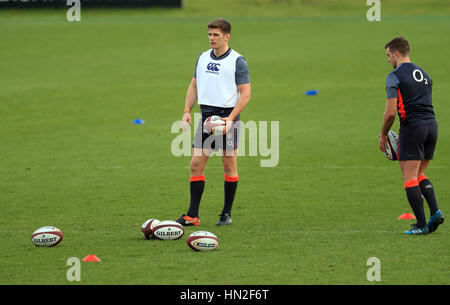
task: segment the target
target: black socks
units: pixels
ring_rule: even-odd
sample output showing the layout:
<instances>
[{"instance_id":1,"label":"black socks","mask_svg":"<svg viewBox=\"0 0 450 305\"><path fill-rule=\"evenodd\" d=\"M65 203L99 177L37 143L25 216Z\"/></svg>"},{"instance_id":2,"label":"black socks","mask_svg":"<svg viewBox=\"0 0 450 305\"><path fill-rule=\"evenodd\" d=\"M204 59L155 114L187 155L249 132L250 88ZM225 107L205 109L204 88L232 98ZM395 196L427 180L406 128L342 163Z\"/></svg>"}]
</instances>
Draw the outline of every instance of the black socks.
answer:
<instances>
[{"instance_id":1,"label":"black socks","mask_svg":"<svg viewBox=\"0 0 450 305\"><path fill-rule=\"evenodd\" d=\"M436 199L433 186L432 184L425 175L421 175L418 179L419 185L422 193L427 203L430 210L430 216L432 216L439 210Z\"/></svg>"},{"instance_id":2,"label":"black socks","mask_svg":"<svg viewBox=\"0 0 450 305\"><path fill-rule=\"evenodd\" d=\"M190 205L187 214L190 217L198 217L200 204L205 185L205 176L194 176L190 178ZM238 184L238 177L232 177L224 174L225 179L224 186L224 206L222 211L222 215L226 213L231 215L231 212Z\"/></svg>"},{"instance_id":3,"label":"black socks","mask_svg":"<svg viewBox=\"0 0 450 305\"><path fill-rule=\"evenodd\" d=\"M233 177L226 175L224 175L225 179L224 186L224 207L222 211L222 215L226 213L231 214L232 207L234 200L238 184L238 175L237 177Z\"/></svg>"},{"instance_id":4,"label":"black socks","mask_svg":"<svg viewBox=\"0 0 450 305\"><path fill-rule=\"evenodd\" d=\"M195 176L190 178L190 205L187 214L190 217L198 217L199 209L199 207L204 189L205 183L205 176L201 175L203 176Z\"/></svg>"},{"instance_id":5,"label":"black socks","mask_svg":"<svg viewBox=\"0 0 450 305\"><path fill-rule=\"evenodd\" d=\"M414 213L417 220L417 227L421 228L425 226L426 222L423 205L423 199L421 191L419 186L417 180L411 180L406 182L405 182L404 186L408 201Z\"/></svg>"}]
</instances>

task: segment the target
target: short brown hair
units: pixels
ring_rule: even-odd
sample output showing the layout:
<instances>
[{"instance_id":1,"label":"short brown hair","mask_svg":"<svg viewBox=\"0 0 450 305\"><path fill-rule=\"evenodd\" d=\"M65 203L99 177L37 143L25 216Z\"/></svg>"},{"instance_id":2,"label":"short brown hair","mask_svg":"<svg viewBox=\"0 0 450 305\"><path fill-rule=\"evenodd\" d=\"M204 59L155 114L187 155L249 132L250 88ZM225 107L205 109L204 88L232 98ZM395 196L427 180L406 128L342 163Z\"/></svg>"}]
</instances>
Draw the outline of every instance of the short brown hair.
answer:
<instances>
[{"instance_id":1,"label":"short brown hair","mask_svg":"<svg viewBox=\"0 0 450 305\"><path fill-rule=\"evenodd\" d=\"M231 24L226 20L222 18L218 18L213 20L208 24L208 27L209 29L214 28L218 28L225 34L227 34L231 33Z\"/></svg>"},{"instance_id":2,"label":"short brown hair","mask_svg":"<svg viewBox=\"0 0 450 305\"><path fill-rule=\"evenodd\" d=\"M392 53L395 51L397 51L404 56L408 55L410 52L410 46L408 40L407 40L403 37L396 37L390 41L385 45L385 49L389 48L389 49Z\"/></svg>"}]
</instances>

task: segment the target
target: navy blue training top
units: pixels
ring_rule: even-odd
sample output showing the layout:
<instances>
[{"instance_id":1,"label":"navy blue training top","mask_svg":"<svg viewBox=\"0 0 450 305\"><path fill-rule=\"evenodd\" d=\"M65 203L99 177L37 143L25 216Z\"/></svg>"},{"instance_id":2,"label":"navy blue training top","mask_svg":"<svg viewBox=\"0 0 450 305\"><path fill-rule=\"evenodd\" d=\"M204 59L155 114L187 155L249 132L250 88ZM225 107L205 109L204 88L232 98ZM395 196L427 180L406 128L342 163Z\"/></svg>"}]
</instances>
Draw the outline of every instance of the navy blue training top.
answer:
<instances>
[{"instance_id":1,"label":"navy blue training top","mask_svg":"<svg viewBox=\"0 0 450 305\"><path fill-rule=\"evenodd\" d=\"M428 74L423 69L411 62L407 62L399 65L395 70L388 74L386 81L386 92L387 98L397 98L397 109L400 120L401 127L409 127L428 124L436 121L432 101L432 81Z\"/></svg>"}]
</instances>

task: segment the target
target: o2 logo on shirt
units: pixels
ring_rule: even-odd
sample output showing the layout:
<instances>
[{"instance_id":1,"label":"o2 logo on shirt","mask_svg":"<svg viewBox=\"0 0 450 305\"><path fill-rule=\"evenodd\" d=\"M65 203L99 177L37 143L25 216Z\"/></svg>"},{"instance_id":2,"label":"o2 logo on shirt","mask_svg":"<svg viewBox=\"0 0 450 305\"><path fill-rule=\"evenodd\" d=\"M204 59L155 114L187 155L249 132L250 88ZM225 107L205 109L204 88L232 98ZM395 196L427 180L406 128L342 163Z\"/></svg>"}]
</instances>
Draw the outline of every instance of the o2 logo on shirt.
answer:
<instances>
[{"instance_id":1,"label":"o2 logo on shirt","mask_svg":"<svg viewBox=\"0 0 450 305\"><path fill-rule=\"evenodd\" d=\"M412 73L414 80L418 82L423 82L424 80L425 84L428 84L428 79L424 77L423 73L418 69L415 69Z\"/></svg>"},{"instance_id":2,"label":"o2 logo on shirt","mask_svg":"<svg viewBox=\"0 0 450 305\"><path fill-rule=\"evenodd\" d=\"M217 72L219 71L218 65L219 66L221 65L218 63L209 63L207 66L207 70L209 70L205 72L208 72L218 74Z\"/></svg>"}]
</instances>

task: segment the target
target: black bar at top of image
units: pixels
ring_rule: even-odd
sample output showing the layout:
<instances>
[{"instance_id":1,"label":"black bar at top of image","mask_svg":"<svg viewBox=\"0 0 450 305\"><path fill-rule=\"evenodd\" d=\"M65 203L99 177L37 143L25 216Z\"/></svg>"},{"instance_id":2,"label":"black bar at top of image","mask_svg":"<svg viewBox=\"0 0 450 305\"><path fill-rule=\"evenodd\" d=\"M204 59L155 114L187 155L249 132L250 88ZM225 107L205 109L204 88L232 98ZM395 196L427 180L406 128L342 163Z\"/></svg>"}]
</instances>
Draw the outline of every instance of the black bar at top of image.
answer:
<instances>
[{"instance_id":1,"label":"black bar at top of image","mask_svg":"<svg viewBox=\"0 0 450 305\"><path fill-rule=\"evenodd\" d=\"M183 5L183 0L80 0L81 6L82 8L93 7L100 7L104 8L113 7L117 8L118 7L167 7L181 8ZM50 8L67 7L67 0L0 0L0 8Z\"/></svg>"}]
</instances>

